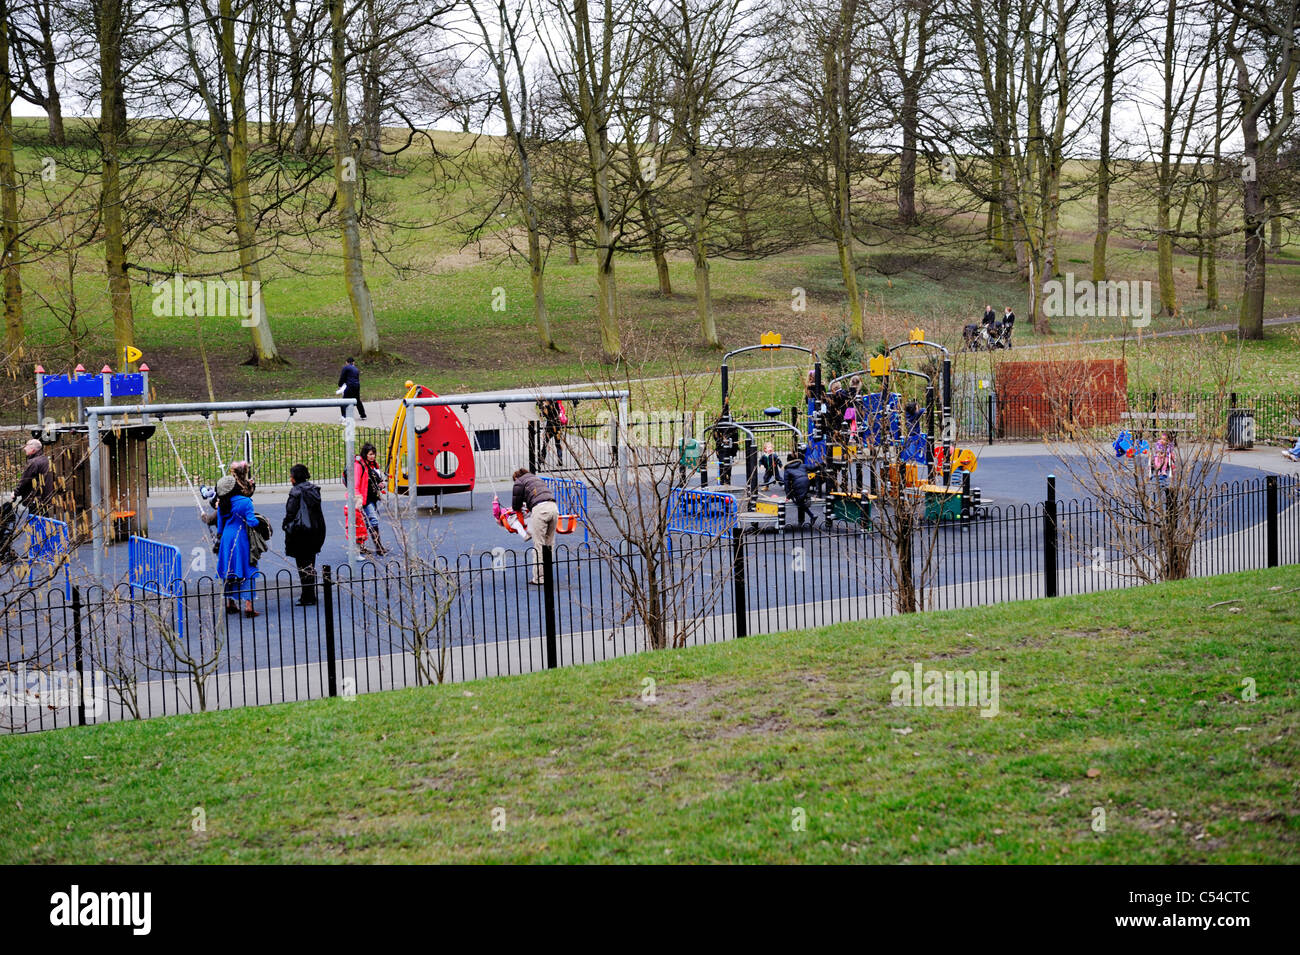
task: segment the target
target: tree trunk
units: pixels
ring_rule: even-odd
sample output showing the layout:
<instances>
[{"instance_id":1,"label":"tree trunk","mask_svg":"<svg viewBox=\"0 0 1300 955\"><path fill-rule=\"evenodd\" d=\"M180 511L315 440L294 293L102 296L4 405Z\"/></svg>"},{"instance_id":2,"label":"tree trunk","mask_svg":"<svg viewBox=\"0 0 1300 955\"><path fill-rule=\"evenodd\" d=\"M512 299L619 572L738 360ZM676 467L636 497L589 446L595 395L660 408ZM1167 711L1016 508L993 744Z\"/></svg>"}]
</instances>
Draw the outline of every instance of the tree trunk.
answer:
<instances>
[{"instance_id":1,"label":"tree trunk","mask_svg":"<svg viewBox=\"0 0 1300 955\"><path fill-rule=\"evenodd\" d=\"M590 14L586 0L575 0L574 11L576 29L575 62L578 86L578 114L581 118L592 184L596 218L595 231L597 282L597 311L603 361L610 363L622 360L617 301L612 200L609 183L608 104L605 98L613 65L608 61L609 51L605 50L605 62L592 62L593 52L588 45L593 34Z\"/></svg>"},{"instance_id":2,"label":"tree trunk","mask_svg":"<svg viewBox=\"0 0 1300 955\"><path fill-rule=\"evenodd\" d=\"M1095 283L1105 281L1107 277L1107 252L1110 227L1109 222L1109 204L1111 181L1110 157L1111 153L1110 128L1113 109L1115 77L1117 69L1113 56L1107 55L1102 58L1102 107L1100 123L1100 150L1098 166L1096 204L1096 227L1092 263L1092 278ZM1112 0L1105 2L1106 32L1106 50L1114 50L1117 44L1115 33L1117 3Z\"/></svg>"},{"instance_id":3,"label":"tree trunk","mask_svg":"<svg viewBox=\"0 0 1300 955\"><path fill-rule=\"evenodd\" d=\"M1162 313L1172 316L1178 313L1177 296L1173 268L1173 238L1171 232L1171 216L1170 201L1162 185L1157 202L1157 229L1158 279Z\"/></svg>"},{"instance_id":4,"label":"tree trunk","mask_svg":"<svg viewBox=\"0 0 1300 955\"><path fill-rule=\"evenodd\" d=\"M304 40L298 30L295 0L289 0L282 12L283 25L288 42L287 67L290 83L289 93L293 111L293 124L291 132L291 149L294 154L301 157L307 153L310 144L311 124L306 86L304 79L305 66L302 52Z\"/></svg>"},{"instance_id":5,"label":"tree trunk","mask_svg":"<svg viewBox=\"0 0 1300 955\"><path fill-rule=\"evenodd\" d=\"M6 355L13 360L23 358L24 320L19 259L18 189L13 146L11 105L13 100L13 92L7 69L0 68L0 244L0 269L3 273ZM0 0L0 67L9 64L9 0Z\"/></svg>"},{"instance_id":6,"label":"tree trunk","mask_svg":"<svg viewBox=\"0 0 1300 955\"><path fill-rule=\"evenodd\" d=\"M1207 192L1207 212L1205 246L1206 269L1205 284L1207 310L1217 310L1219 306L1219 297L1217 267L1217 234L1219 226L1218 204L1219 200L1219 178L1221 171L1218 142L1216 137L1215 157L1212 166L1211 178Z\"/></svg>"},{"instance_id":7,"label":"tree trunk","mask_svg":"<svg viewBox=\"0 0 1300 955\"><path fill-rule=\"evenodd\" d=\"M1256 175L1243 184L1243 229L1245 237L1244 263L1245 267L1244 283L1239 315L1239 337L1250 340L1262 340L1264 335L1265 269L1265 251L1264 232L1266 216L1261 196L1259 177ZM1258 141L1253 129L1245 132L1244 157L1250 158L1258 156Z\"/></svg>"},{"instance_id":8,"label":"tree trunk","mask_svg":"<svg viewBox=\"0 0 1300 955\"><path fill-rule=\"evenodd\" d=\"M47 122L50 140L53 145L64 146L66 141L63 117L56 73L58 58L53 42L51 25L47 15L49 11L48 7L42 11L41 61L45 79Z\"/></svg>"},{"instance_id":9,"label":"tree trunk","mask_svg":"<svg viewBox=\"0 0 1300 955\"><path fill-rule=\"evenodd\" d=\"M124 106L119 103L122 35L123 30L121 0L104 0L99 6L98 38L100 77L101 215L105 246L105 261L114 327L115 355L122 355L126 347L134 344L134 325L130 284L127 274L126 252L120 175L119 136Z\"/></svg>"},{"instance_id":10,"label":"tree trunk","mask_svg":"<svg viewBox=\"0 0 1300 955\"><path fill-rule=\"evenodd\" d=\"M850 175L851 131L849 111L851 46L857 6L856 0L841 0L839 30L836 47L828 63L835 124L833 131L835 154L834 158L835 192L834 210L837 220L835 231L843 283L848 300L851 336L857 343L865 340L863 313L854 260L854 234Z\"/></svg>"},{"instance_id":11,"label":"tree trunk","mask_svg":"<svg viewBox=\"0 0 1300 955\"><path fill-rule=\"evenodd\" d=\"M1157 223L1157 249L1158 281L1161 303L1160 314L1175 315L1178 310L1173 269L1173 239L1170 228L1170 219L1174 181L1178 172L1172 153L1175 116L1175 53L1178 6L1176 0L1170 0L1167 10L1163 52L1163 81L1164 85L1163 118L1161 133L1161 153L1158 168Z\"/></svg>"},{"instance_id":12,"label":"tree trunk","mask_svg":"<svg viewBox=\"0 0 1300 955\"><path fill-rule=\"evenodd\" d=\"M372 302L365 277L361 246L360 226L355 197L356 179L359 174L357 159L352 153L349 131L350 123L347 104L345 42L343 8L345 0L329 0L331 24L331 82L334 142L334 171L343 254L343 272L357 328L359 349L362 355L377 355L380 350L379 335Z\"/></svg>"},{"instance_id":13,"label":"tree trunk","mask_svg":"<svg viewBox=\"0 0 1300 955\"><path fill-rule=\"evenodd\" d=\"M1207 209L1205 234L1206 278L1206 310L1215 310L1219 309L1219 294L1217 270L1217 248L1220 219L1219 215L1220 179L1223 173L1221 155L1225 105L1224 68L1222 57L1216 57L1215 90L1215 131L1213 141L1213 154L1210 179L1207 188ZM1217 49L1219 44L1217 32L1212 39L1212 46Z\"/></svg>"},{"instance_id":14,"label":"tree trunk","mask_svg":"<svg viewBox=\"0 0 1300 955\"><path fill-rule=\"evenodd\" d=\"M534 318L542 348L557 351L550 327L544 284L544 263L538 213L536 205L532 172L532 158L524 136L530 121L527 79L513 24L502 5L499 10L502 35L497 44L493 44L490 33L476 10L471 10L483 36L486 49L493 64L498 82L498 101L502 111L507 137L513 145L520 172L520 180L528 239L528 251ZM507 56L515 64L519 85L520 115L516 117L512 95L507 78Z\"/></svg>"},{"instance_id":15,"label":"tree trunk","mask_svg":"<svg viewBox=\"0 0 1300 955\"><path fill-rule=\"evenodd\" d=\"M710 276L706 236L707 197L705 191L706 186L702 164L697 153L692 151L690 162L691 180L694 204L692 230L694 269L697 311L702 341L707 347L717 349L721 346L712 309Z\"/></svg>"},{"instance_id":16,"label":"tree trunk","mask_svg":"<svg viewBox=\"0 0 1300 955\"><path fill-rule=\"evenodd\" d=\"M254 222L248 164L249 154L247 109L243 70L235 36L236 16L232 0L220 0L219 8L221 21L221 56L229 90L231 115L230 134L230 150L231 198L243 285L241 299L251 332L253 347L252 363L264 367L283 363L276 348L260 291L261 283L256 230ZM249 35L245 42L251 46L255 39Z\"/></svg>"},{"instance_id":17,"label":"tree trunk","mask_svg":"<svg viewBox=\"0 0 1300 955\"><path fill-rule=\"evenodd\" d=\"M917 159L917 133L918 93L914 86L909 84L904 91L900 113L900 123L902 134L902 149L900 155L900 172L897 198L899 223L905 225L913 225L917 220L915 192Z\"/></svg>"}]
</instances>

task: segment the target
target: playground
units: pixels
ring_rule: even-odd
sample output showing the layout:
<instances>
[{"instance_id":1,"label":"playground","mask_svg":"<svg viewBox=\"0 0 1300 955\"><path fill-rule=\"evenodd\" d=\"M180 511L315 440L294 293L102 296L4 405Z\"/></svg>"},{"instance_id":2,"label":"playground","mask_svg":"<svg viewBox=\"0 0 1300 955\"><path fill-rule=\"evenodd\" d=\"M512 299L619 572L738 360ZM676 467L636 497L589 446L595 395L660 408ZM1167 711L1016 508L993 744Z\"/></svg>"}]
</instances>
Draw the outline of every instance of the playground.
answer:
<instances>
[{"instance_id":1,"label":"playground","mask_svg":"<svg viewBox=\"0 0 1300 955\"><path fill-rule=\"evenodd\" d=\"M524 551L530 546L523 520L499 514L509 503L512 471L521 467L541 474L561 505L561 542L614 541L619 523L589 487L591 481L656 481L666 502L668 534L707 537L727 536L734 527L787 534L866 533L891 510L916 509L926 522L959 524L1043 502L1049 474L1062 501L1089 497L1067 460L1085 449L1037 444L979 446L955 418L951 355L917 329L863 366L823 380L822 360L811 351L766 332L758 344L729 351L720 362L720 410L701 428L698 412L656 435L656 456L639 447L636 462L675 460L676 470L628 467L638 435L626 389L567 389L440 396L424 384L408 381L402 398L377 401L379 427L368 429L384 479L381 522L394 527L401 542L445 556ZM213 573L210 530L200 518L211 511L210 489L232 461L247 461L258 489L254 505L273 530L261 573L294 566L277 548L277 532L284 516L288 464L311 458L325 507L327 531L318 564L358 566L358 537L344 531L354 492L341 476L361 446L351 398L185 404L151 401L148 364L137 371L55 374L36 368L37 434L65 491L61 506L28 535L28 561L54 565L67 558L63 576L110 587L168 567L161 590ZM796 426L773 403L756 416L732 415L735 365L740 358L794 354L808 360L804 405ZM1269 456L1237 455L1216 466L1209 485L1248 481L1262 473L1288 473ZM292 436L282 445L288 425L306 420L338 430L330 449L300 448ZM792 461L806 474L804 511L817 529L805 530L782 477ZM1125 422L1115 443L1117 453L1150 452L1139 422ZM136 553L155 555L148 570L131 562Z\"/></svg>"},{"instance_id":2,"label":"playground","mask_svg":"<svg viewBox=\"0 0 1300 955\"><path fill-rule=\"evenodd\" d=\"M906 533L923 608L949 608L1133 586L1135 557L1081 476L1098 453L1153 486L1151 413L1118 413L1102 444L978 443L956 417L949 354L916 328L907 340L824 382L819 356L765 334L760 344L726 354L720 368L720 403L705 413L670 415L671 428L643 429L624 389L598 387L449 395L409 380L401 397L370 401L372 426L359 428L352 398L212 403L159 403L142 372L38 377L40 438L65 491L62 512L27 516L12 569L4 638L9 659L39 669L83 654L94 673L131 672L139 712L182 712L208 705L189 690L200 673L221 707L336 694L342 678L359 692L533 670L645 650L650 635L633 580L657 579L674 646L896 613L899 533ZM1295 558L1300 491L1280 455L1244 449L1225 454L1204 477L1214 513L1189 552L1195 574L1275 565ZM250 581L254 614L226 617L210 527L211 485L237 460L249 463L255 512L273 531ZM303 607L296 564L282 552L288 465L309 458L320 489L327 533L317 560L326 599ZM808 359L806 403L787 419L774 403L754 414L733 414L735 360L792 350ZM509 514L515 469L537 472L556 499L562 517L541 588L528 586L534 551L527 516ZM376 513L389 553L366 554L348 519L358 503L347 464L372 444L384 492ZM662 545L630 538L619 504L660 509ZM294 421L331 440L303 446ZM125 697L105 711L114 719L131 712ZM53 413L59 400L76 406L61 422ZM790 466L807 477L801 489L785 478Z\"/></svg>"}]
</instances>

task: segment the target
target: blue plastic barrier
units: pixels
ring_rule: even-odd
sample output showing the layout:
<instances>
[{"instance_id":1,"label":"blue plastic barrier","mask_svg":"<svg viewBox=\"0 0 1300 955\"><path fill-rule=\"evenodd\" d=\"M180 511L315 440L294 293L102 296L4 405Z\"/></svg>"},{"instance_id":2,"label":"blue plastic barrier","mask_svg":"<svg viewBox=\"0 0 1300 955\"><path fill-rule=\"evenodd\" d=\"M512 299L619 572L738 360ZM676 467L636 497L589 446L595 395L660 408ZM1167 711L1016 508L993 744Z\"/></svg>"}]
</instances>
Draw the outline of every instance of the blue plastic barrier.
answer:
<instances>
[{"instance_id":1,"label":"blue plastic barrier","mask_svg":"<svg viewBox=\"0 0 1300 955\"><path fill-rule=\"evenodd\" d=\"M182 600L183 584L181 552L173 546L132 535L129 539L128 555L130 592L133 599L137 590L176 598L177 629L179 637L184 638L184 616Z\"/></svg>"},{"instance_id":2,"label":"blue plastic barrier","mask_svg":"<svg viewBox=\"0 0 1300 955\"><path fill-rule=\"evenodd\" d=\"M588 543L589 537L588 532L587 487L584 482L574 479L544 476L540 477L546 484L555 498L561 514L575 514L583 527L583 540Z\"/></svg>"},{"instance_id":3,"label":"blue plastic barrier","mask_svg":"<svg viewBox=\"0 0 1300 955\"><path fill-rule=\"evenodd\" d=\"M68 526L65 522L49 518L32 515L28 517L27 528L30 534L30 541L25 558L29 567L28 586L34 586L35 572L34 563L44 563L50 565L56 571L62 566L65 578L65 597L71 601L71 587L67 564L70 540Z\"/></svg>"},{"instance_id":4,"label":"blue plastic barrier","mask_svg":"<svg viewBox=\"0 0 1300 955\"><path fill-rule=\"evenodd\" d=\"M672 490L668 503L668 532L713 537L729 535L737 523L738 505L735 497L723 492L681 488Z\"/></svg>"}]
</instances>

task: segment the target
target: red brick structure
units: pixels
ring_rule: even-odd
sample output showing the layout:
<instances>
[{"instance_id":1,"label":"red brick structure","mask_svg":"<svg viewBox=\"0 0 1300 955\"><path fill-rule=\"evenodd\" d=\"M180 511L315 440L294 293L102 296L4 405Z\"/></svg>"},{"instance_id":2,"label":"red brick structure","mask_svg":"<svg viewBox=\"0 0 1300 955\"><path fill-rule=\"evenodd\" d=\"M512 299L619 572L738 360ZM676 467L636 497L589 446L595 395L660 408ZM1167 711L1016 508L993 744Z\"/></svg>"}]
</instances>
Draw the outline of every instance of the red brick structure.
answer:
<instances>
[{"instance_id":1,"label":"red brick structure","mask_svg":"<svg viewBox=\"0 0 1300 955\"><path fill-rule=\"evenodd\" d=\"M996 368L995 385L998 403L998 431L1001 436L1031 436L1083 428L1119 425L1122 413L1128 410L1126 365L1122 360L1069 360L1063 361L1004 361Z\"/></svg>"}]
</instances>

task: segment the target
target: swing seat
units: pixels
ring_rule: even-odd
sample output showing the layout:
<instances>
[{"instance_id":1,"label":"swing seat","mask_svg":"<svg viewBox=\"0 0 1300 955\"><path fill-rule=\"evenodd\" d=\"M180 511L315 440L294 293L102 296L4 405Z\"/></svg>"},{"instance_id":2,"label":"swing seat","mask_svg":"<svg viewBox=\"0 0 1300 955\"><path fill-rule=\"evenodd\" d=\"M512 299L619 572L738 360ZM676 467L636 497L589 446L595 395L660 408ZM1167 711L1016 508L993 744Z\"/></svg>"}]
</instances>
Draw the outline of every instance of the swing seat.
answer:
<instances>
[{"instance_id":1,"label":"swing seat","mask_svg":"<svg viewBox=\"0 0 1300 955\"><path fill-rule=\"evenodd\" d=\"M115 510L110 513L110 521L114 542L118 543L128 541L132 534L131 525L137 515L135 510Z\"/></svg>"},{"instance_id":2,"label":"swing seat","mask_svg":"<svg viewBox=\"0 0 1300 955\"><path fill-rule=\"evenodd\" d=\"M782 412L782 408L775 406L769 406L763 410L763 414L771 418L777 418Z\"/></svg>"},{"instance_id":3,"label":"swing seat","mask_svg":"<svg viewBox=\"0 0 1300 955\"><path fill-rule=\"evenodd\" d=\"M518 534L526 540L531 538L526 524L519 512L512 510L503 510L497 521L503 528L512 533ZM556 530L560 534L572 534L578 526L578 514L561 514L558 518Z\"/></svg>"},{"instance_id":4,"label":"swing seat","mask_svg":"<svg viewBox=\"0 0 1300 955\"><path fill-rule=\"evenodd\" d=\"M531 537L520 513L511 509L503 510L497 521L504 529L513 534L517 534L527 541Z\"/></svg>"}]
</instances>

